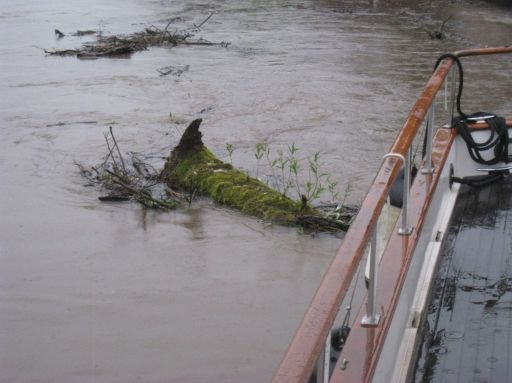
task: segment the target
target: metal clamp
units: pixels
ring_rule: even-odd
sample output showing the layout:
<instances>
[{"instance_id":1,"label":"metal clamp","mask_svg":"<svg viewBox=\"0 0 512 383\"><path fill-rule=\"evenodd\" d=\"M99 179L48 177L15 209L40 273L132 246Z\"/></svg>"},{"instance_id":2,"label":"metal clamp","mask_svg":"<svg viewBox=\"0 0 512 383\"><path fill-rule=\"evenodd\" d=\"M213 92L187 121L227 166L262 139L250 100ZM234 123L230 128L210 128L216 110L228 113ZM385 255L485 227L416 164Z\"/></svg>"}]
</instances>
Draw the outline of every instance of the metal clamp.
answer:
<instances>
[{"instance_id":1,"label":"metal clamp","mask_svg":"<svg viewBox=\"0 0 512 383\"><path fill-rule=\"evenodd\" d=\"M397 158L401 160L403 164L405 161L405 157L402 155L398 153L395 153L391 152L386 154L383 156L383 159L390 158Z\"/></svg>"},{"instance_id":2,"label":"metal clamp","mask_svg":"<svg viewBox=\"0 0 512 383\"><path fill-rule=\"evenodd\" d=\"M380 321L380 316L377 312L376 296L377 294L377 233L378 229L376 225L373 231L371 240L370 249L369 259L370 263L370 272L368 282L369 282L368 289L367 308L367 312L362 319L361 324L362 327L377 327Z\"/></svg>"},{"instance_id":3,"label":"metal clamp","mask_svg":"<svg viewBox=\"0 0 512 383\"><path fill-rule=\"evenodd\" d=\"M402 224L398 231L398 235L409 235L413 233L413 229L408 223L408 204L410 184L411 165L412 159L412 149L413 148L409 147L406 157L398 153L387 153L383 158L395 157L401 159L404 164L404 174L403 193L402 216Z\"/></svg>"}]
</instances>

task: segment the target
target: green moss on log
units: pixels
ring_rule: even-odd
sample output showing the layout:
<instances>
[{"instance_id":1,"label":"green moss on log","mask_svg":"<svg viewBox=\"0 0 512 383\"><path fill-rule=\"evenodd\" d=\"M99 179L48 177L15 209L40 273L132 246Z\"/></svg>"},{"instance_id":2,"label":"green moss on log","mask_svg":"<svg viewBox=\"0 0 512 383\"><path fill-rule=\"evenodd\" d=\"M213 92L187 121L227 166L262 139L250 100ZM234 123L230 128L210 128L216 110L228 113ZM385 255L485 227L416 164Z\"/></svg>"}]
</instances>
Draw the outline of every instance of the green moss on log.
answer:
<instances>
[{"instance_id":1,"label":"green moss on log","mask_svg":"<svg viewBox=\"0 0 512 383\"><path fill-rule=\"evenodd\" d=\"M326 217L323 213L309 206L305 197L301 202L294 201L275 190L270 188L264 183L235 168L231 165L220 160L204 146L199 129L202 119L197 119L192 122L185 131L179 143L172 151L161 173L160 177L172 187L178 187L193 193L198 193L208 196L218 203L237 209L246 214L284 225L298 225L310 228L317 231L347 231L349 224L350 218L346 221Z\"/></svg>"},{"instance_id":2,"label":"green moss on log","mask_svg":"<svg viewBox=\"0 0 512 383\"><path fill-rule=\"evenodd\" d=\"M264 183L235 168L231 165L220 160L203 145L199 129L200 119L192 122L183 135L181 141L172 152L166 163L161 175L170 186L178 186L191 192L196 192L208 196L218 203L235 208L246 214L274 222L287 225L295 224L299 215L321 215L307 205L294 201L280 193L270 188Z\"/></svg>"}]
</instances>

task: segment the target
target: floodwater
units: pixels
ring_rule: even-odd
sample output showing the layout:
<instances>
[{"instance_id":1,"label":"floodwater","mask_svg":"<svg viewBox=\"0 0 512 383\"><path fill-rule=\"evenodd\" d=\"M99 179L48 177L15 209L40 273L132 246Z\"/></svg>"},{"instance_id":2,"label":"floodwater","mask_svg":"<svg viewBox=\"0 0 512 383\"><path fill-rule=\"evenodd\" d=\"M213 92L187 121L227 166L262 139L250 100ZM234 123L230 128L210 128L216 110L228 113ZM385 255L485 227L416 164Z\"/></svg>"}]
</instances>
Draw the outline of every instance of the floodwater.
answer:
<instances>
[{"instance_id":1,"label":"floodwater","mask_svg":"<svg viewBox=\"0 0 512 383\"><path fill-rule=\"evenodd\" d=\"M340 195L350 185L349 203L358 203L429 74L436 57L444 52L467 47L510 44L512 37L511 10L476 1L332 1L155 1L72 0L64 2L0 0L0 175L0 381L5 382L260 382L269 380L341 240L333 236L303 234L292 228L275 227L203 201L186 210L167 212L146 211L134 204L111 204L98 202L99 189L86 187L73 162L96 165L106 153L103 134L112 125L122 150L141 152L159 167L185 127L173 122L203 117L204 142L220 157L227 159L226 142L234 144L233 164L255 173L254 146L265 141L276 151L295 142L303 158L320 150L323 169L339 182ZM165 26L170 18L180 17L172 26L179 29L201 23L212 11L216 12L196 35L215 42L231 42L229 46L154 48L125 59L78 60L72 57L46 57L40 48L76 48L88 37L54 38L55 27L68 35L76 30L99 29L105 34L136 32L150 25ZM502 72L504 59L497 58L490 67L479 66L472 89L492 89L483 106L465 103L467 110L512 110L510 91L504 84L512 75ZM427 33L449 16L445 40L431 40ZM160 76L157 69L171 65L190 67L180 76Z\"/></svg>"}]
</instances>

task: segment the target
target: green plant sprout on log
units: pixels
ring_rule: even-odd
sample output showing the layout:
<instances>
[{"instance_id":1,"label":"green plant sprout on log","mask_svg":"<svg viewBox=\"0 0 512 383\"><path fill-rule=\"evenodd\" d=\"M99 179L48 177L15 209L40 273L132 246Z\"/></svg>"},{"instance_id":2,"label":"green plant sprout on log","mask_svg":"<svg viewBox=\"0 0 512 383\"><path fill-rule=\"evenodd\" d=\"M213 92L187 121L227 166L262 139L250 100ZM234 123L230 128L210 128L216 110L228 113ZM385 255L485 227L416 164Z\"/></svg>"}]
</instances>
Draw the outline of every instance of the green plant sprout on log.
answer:
<instances>
[{"instance_id":1,"label":"green plant sprout on log","mask_svg":"<svg viewBox=\"0 0 512 383\"><path fill-rule=\"evenodd\" d=\"M271 180L266 184L272 184L273 187L284 195L291 197L288 193L292 190L295 190L297 199L302 200L306 200L308 204L312 204L316 200L326 191L330 192L332 202L336 201L340 196L336 191L337 182L333 182L329 174L320 172L320 153L316 152L312 157L307 159L308 165L308 178L303 186L300 181L301 164L296 154L299 152L299 148L293 143L287 147L289 148L285 157L282 150L277 150L277 157L272 159L270 155L271 151L267 144L256 144L255 158L259 161L265 151L267 162L271 172ZM257 168L257 176L260 165L258 161Z\"/></svg>"}]
</instances>

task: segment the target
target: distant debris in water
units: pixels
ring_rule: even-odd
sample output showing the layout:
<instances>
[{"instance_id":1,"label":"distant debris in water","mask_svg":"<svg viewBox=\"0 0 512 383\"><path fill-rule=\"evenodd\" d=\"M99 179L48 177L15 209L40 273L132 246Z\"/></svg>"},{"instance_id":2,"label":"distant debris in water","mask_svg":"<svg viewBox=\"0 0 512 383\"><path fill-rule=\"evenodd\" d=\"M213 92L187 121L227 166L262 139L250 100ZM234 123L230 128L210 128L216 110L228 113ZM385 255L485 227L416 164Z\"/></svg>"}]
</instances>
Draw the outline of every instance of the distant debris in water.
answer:
<instances>
[{"instance_id":1,"label":"distant debris in water","mask_svg":"<svg viewBox=\"0 0 512 383\"><path fill-rule=\"evenodd\" d=\"M172 75L178 77L179 77L185 72L189 70L190 66L188 65L179 65L175 66L171 65L171 66L164 67L156 70L162 75L160 76Z\"/></svg>"},{"instance_id":2,"label":"distant debris in water","mask_svg":"<svg viewBox=\"0 0 512 383\"><path fill-rule=\"evenodd\" d=\"M100 33L98 31L90 30L78 30L72 34L70 35L75 36L82 36L98 34Z\"/></svg>"},{"instance_id":3,"label":"distant debris in water","mask_svg":"<svg viewBox=\"0 0 512 383\"><path fill-rule=\"evenodd\" d=\"M61 30L55 29L54 32L57 37L57 39L59 39L65 37L65 34L60 31Z\"/></svg>"},{"instance_id":4,"label":"distant debris in water","mask_svg":"<svg viewBox=\"0 0 512 383\"><path fill-rule=\"evenodd\" d=\"M429 31L428 33L430 38L433 39L435 39L442 40L444 37L443 33L440 31Z\"/></svg>"},{"instance_id":5,"label":"distant debris in water","mask_svg":"<svg viewBox=\"0 0 512 383\"><path fill-rule=\"evenodd\" d=\"M214 110L214 107L215 106L211 105L205 108L201 109L199 113L202 114L210 112Z\"/></svg>"},{"instance_id":6,"label":"distant debris in water","mask_svg":"<svg viewBox=\"0 0 512 383\"><path fill-rule=\"evenodd\" d=\"M451 19L451 16L449 16L445 19L444 19L442 23L438 29L428 30L426 31L431 39L443 40L446 36L444 32L443 31L447 22Z\"/></svg>"},{"instance_id":7,"label":"distant debris in water","mask_svg":"<svg viewBox=\"0 0 512 383\"><path fill-rule=\"evenodd\" d=\"M173 124L178 124L176 125L185 124L187 121L187 119L183 116L175 114L174 115L171 111L169 114L169 122Z\"/></svg>"},{"instance_id":8,"label":"distant debris in water","mask_svg":"<svg viewBox=\"0 0 512 383\"><path fill-rule=\"evenodd\" d=\"M59 122L51 124L47 124L46 127L53 127L69 125L82 124L97 124L97 121L81 121L67 122L63 122L59 121Z\"/></svg>"},{"instance_id":9,"label":"distant debris in water","mask_svg":"<svg viewBox=\"0 0 512 383\"><path fill-rule=\"evenodd\" d=\"M190 40L195 32L199 31L202 26L213 16L212 12L208 17L199 24L187 29L170 31L169 28L171 24L176 18L171 19L163 29L152 25L146 28L142 31L127 35L116 35L107 37L103 37L101 33L91 30L79 30L72 34L72 36L77 36L96 35L96 41L84 43L81 48L76 49L56 50L51 50L43 49L47 55L62 56L75 56L81 59L94 59L102 57L129 57L132 53L145 50L151 47L158 46L162 46L173 47L179 45L189 45L212 46L218 45L226 48L230 44L226 42L216 43L200 38L196 40ZM55 33L59 38L66 36L56 28Z\"/></svg>"}]
</instances>

